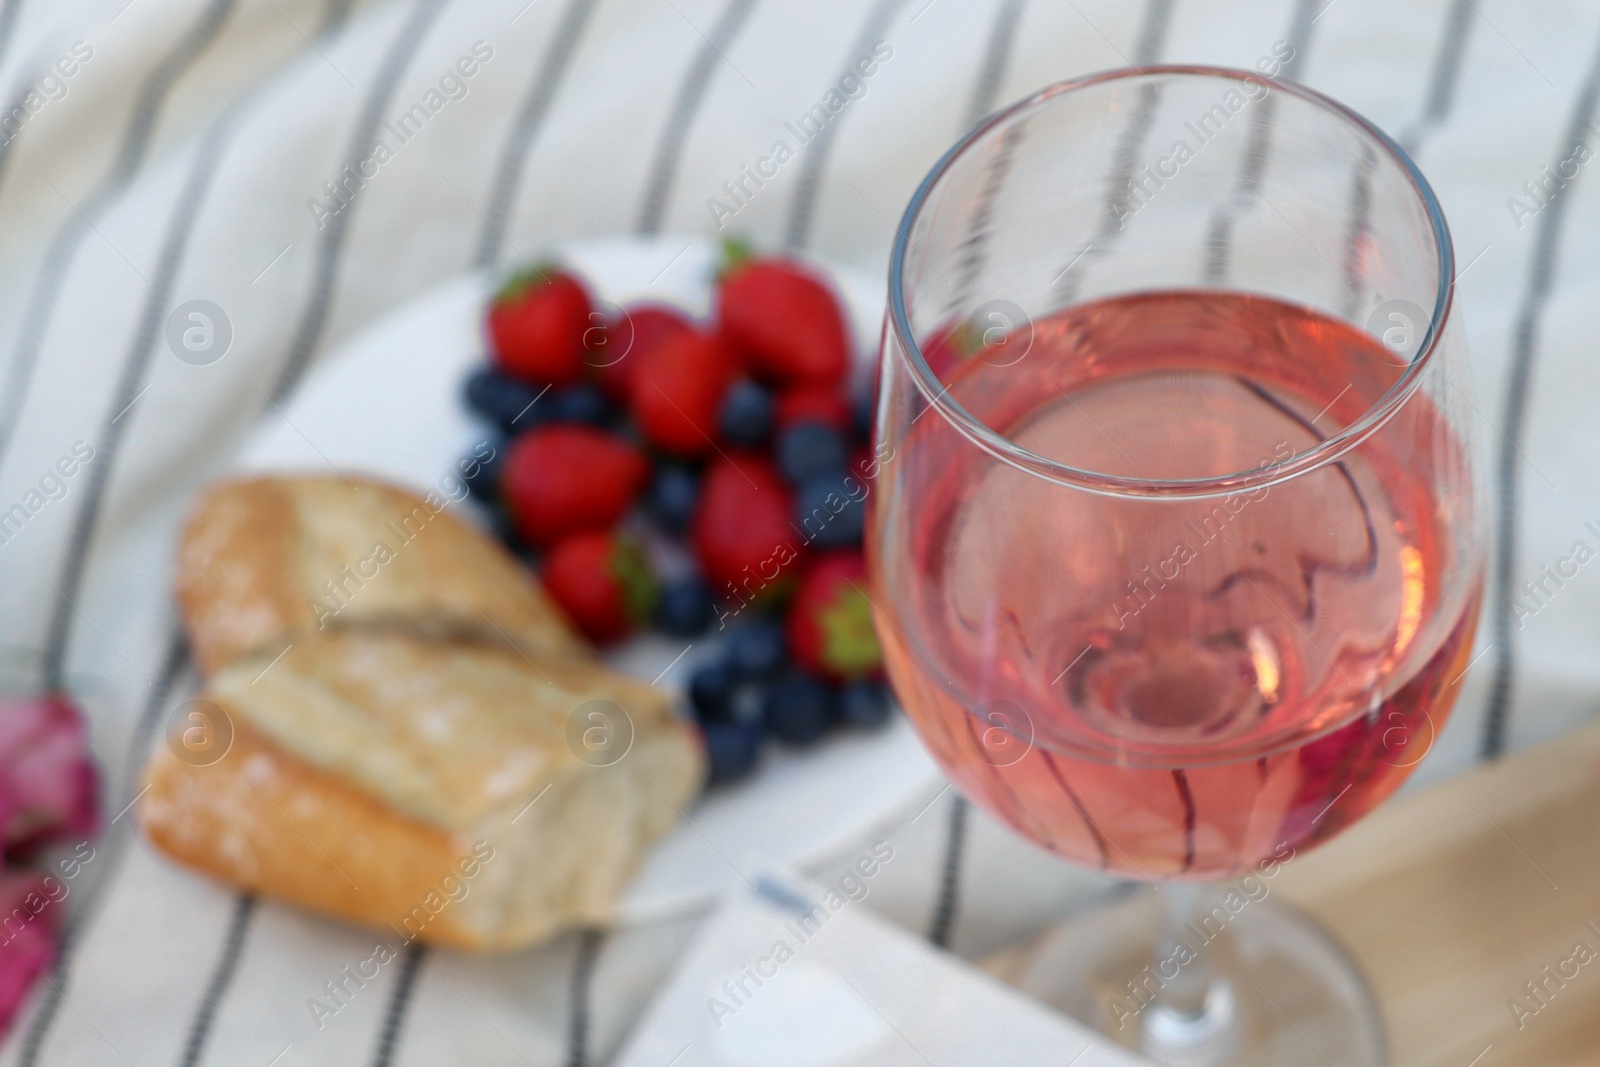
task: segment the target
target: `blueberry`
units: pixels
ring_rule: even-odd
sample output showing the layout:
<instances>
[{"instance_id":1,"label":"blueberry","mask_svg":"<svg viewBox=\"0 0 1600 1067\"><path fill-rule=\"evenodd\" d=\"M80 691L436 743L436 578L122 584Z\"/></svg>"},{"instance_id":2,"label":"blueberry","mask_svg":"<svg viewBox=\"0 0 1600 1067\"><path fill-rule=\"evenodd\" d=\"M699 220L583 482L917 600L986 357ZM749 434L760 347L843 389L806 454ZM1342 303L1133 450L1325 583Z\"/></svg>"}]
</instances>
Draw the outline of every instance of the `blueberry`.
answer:
<instances>
[{"instance_id":1,"label":"blueberry","mask_svg":"<svg viewBox=\"0 0 1600 1067\"><path fill-rule=\"evenodd\" d=\"M861 729L877 730L887 723L891 710L891 696L887 685L881 681L870 679L861 679L848 684L840 691L839 712L841 720L847 724Z\"/></svg>"},{"instance_id":2,"label":"blueberry","mask_svg":"<svg viewBox=\"0 0 1600 1067\"><path fill-rule=\"evenodd\" d=\"M598 427L608 427L616 421L616 409L597 385L585 382L554 392L545 400L551 405L547 417L552 421L580 423Z\"/></svg>"},{"instance_id":3,"label":"blueberry","mask_svg":"<svg viewBox=\"0 0 1600 1067\"><path fill-rule=\"evenodd\" d=\"M508 434L514 434L531 428L542 420L545 413L535 401L540 397L541 389L491 368L476 371L468 377L464 387L465 400L470 408Z\"/></svg>"},{"instance_id":4,"label":"blueberry","mask_svg":"<svg viewBox=\"0 0 1600 1067\"><path fill-rule=\"evenodd\" d=\"M729 698L727 721L764 730L764 711L767 693L765 687L759 683L746 681L735 685Z\"/></svg>"},{"instance_id":5,"label":"blueberry","mask_svg":"<svg viewBox=\"0 0 1600 1067\"><path fill-rule=\"evenodd\" d=\"M689 686L689 693L696 720L703 725L730 721L730 702L734 681L731 673L724 663L717 662L701 666L692 674Z\"/></svg>"},{"instance_id":6,"label":"blueberry","mask_svg":"<svg viewBox=\"0 0 1600 1067\"><path fill-rule=\"evenodd\" d=\"M841 434L830 426L815 422L802 422L788 428L778 435L776 450L779 466L792 483L798 485L817 475L842 471L847 461L846 444Z\"/></svg>"},{"instance_id":7,"label":"blueberry","mask_svg":"<svg viewBox=\"0 0 1600 1067\"><path fill-rule=\"evenodd\" d=\"M764 712L765 721L768 731L781 740L794 745L809 745L822 738L833 718L835 695L831 687L810 675L795 674L775 684L768 692Z\"/></svg>"},{"instance_id":8,"label":"blueberry","mask_svg":"<svg viewBox=\"0 0 1600 1067\"><path fill-rule=\"evenodd\" d=\"M732 632L727 645L727 657L729 668L736 677L743 679L771 678L780 671L787 659L784 629L778 620L770 618L756 618Z\"/></svg>"},{"instance_id":9,"label":"blueberry","mask_svg":"<svg viewBox=\"0 0 1600 1067\"><path fill-rule=\"evenodd\" d=\"M463 458L458 465L470 494L485 503L492 503L500 498L500 475L506 450L505 442L495 442L490 458L484 459L477 451Z\"/></svg>"},{"instance_id":10,"label":"blueberry","mask_svg":"<svg viewBox=\"0 0 1600 1067\"><path fill-rule=\"evenodd\" d=\"M757 726L730 723L708 725L703 729L708 761L708 784L719 784L735 781L747 775L755 766L760 753L761 732Z\"/></svg>"},{"instance_id":11,"label":"blueberry","mask_svg":"<svg viewBox=\"0 0 1600 1067\"><path fill-rule=\"evenodd\" d=\"M875 390L870 388L867 391L855 397L852 402L852 429L858 444L870 444L874 425L876 411Z\"/></svg>"},{"instance_id":12,"label":"blueberry","mask_svg":"<svg viewBox=\"0 0 1600 1067\"><path fill-rule=\"evenodd\" d=\"M745 380L737 382L728 390L720 410L719 425L723 437L729 444L740 447L757 448L765 445L772 435L774 405L772 393L756 383Z\"/></svg>"},{"instance_id":13,"label":"blueberry","mask_svg":"<svg viewBox=\"0 0 1600 1067\"><path fill-rule=\"evenodd\" d=\"M647 491L645 501L647 510L658 526L667 533L680 536L689 528L699 496L699 477L692 469L675 464L663 464L657 468Z\"/></svg>"},{"instance_id":14,"label":"blueberry","mask_svg":"<svg viewBox=\"0 0 1600 1067\"><path fill-rule=\"evenodd\" d=\"M794 498L794 523L810 544L823 549L839 548L859 544L864 534L866 515L864 488L858 479L843 477L836 472L810 478L801 484Z\"/></svg>"},{"instance_id":15,"label":"blueberry","mask_svg":"<svg viewBox=\"0 0 1600 1067\"><path fill-rule=\"evenodd\" d=\"M663 588L657 605L655 621L660 628L675 636L694 637L704 633L715 617L715 604L709 587L699 578L691 577L667 583Z\"/></svg>"}]
</instances>

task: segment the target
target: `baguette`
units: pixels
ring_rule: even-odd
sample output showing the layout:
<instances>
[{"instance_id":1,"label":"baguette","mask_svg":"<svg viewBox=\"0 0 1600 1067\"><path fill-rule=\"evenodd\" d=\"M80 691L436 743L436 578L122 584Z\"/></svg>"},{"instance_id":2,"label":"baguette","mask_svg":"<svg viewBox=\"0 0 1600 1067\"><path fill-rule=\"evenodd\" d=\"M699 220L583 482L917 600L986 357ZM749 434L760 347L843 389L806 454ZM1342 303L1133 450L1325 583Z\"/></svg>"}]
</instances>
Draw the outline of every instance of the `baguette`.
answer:
<instances>
[{"instance_id":1,"label":"baguette","mask_svg":"<svg viewBox=\"0 0 1600 1067\"><path fill-rule=\"evenodd\" d=\"M434 638L464 637L513 645L529 655L586 656L589 650L538 584L502 546L450 512L437 492L422 496L373 479L299 475L255 477L221 483L207 491L188 520L179 546L176 591L193 655L204 676L239 658L265 652L275 655L299 635L362 625L403 626Z\"/></svg>"},{"instance_id":2,"label":"baguette","mask_svg":"<svg viewBox=\"0 0 1600 1067\"><path fill-rule=\"evenodd\" d=\"M426 640L405 630L329 630L297 639L278 661L259 655L215 672L200 698L219 709L233 736L225 755L206 767L184 760L179 742L160 747L148 767L140 821L152 842L172 858L229 883L398 935L471 950L509 950L533 944L573 924L605 923L648 844L674 827L704 777L703 755L691 728L673 716L667 694L589 662L531 658L512 648Z\"/></svg>"}]
</instances>

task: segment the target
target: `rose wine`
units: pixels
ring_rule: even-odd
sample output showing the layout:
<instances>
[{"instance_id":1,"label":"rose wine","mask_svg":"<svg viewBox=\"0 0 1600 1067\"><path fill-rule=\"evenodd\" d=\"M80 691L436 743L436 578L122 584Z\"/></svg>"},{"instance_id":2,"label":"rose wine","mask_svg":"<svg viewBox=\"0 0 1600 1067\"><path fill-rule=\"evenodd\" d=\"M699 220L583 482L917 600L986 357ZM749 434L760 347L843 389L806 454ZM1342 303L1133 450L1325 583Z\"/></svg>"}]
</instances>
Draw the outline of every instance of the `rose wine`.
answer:
<instances>
[{"instance_id":1,"label":"rose wine","mask_svg":"<svg viewBox=\"0 0 1600 1067\"><path fill-rule=\"evenodd\" d=\"M1479 580L1443 580L1472 561L1474 546L1452 543L1443 490L1471 494L1466 458L1436 401L1418 390L1383 427L1330 463L1288 481L1202 497L1103 493L1041 479L973 445L941 411L919 410L896 455L886 462L872 529L879 569L878 623L895 689L937 759L968 796L1021 833L1070 859L1135 877L1223 878L1330 837L1392 793L1425 753L1449 711L1467 663L1479 600ZM1142 480L1209 479L1266 466L1310 449L1363 416L1402 376L1405 361L1348 323L1268 298L1203 291L1121 297L1076 307L957 360L952 343L935 346L949 398L1018 447L1080 470Z\"/></svg>"}]
</instances>

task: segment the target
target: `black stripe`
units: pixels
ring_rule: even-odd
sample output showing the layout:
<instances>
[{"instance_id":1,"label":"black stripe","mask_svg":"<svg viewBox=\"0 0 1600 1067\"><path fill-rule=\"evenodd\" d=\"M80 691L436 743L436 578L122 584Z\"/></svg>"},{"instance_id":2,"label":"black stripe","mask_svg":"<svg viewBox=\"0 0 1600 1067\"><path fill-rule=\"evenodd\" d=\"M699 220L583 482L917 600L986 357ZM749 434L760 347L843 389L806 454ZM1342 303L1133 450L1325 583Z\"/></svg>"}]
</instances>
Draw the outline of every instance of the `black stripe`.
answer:
<instances>
[{"instance_id":1,"label":"black stripe","mask_svg":"<svg viewBox=\"0 0 1600 1067\"><path fill-rule=\"evenodd\" d=\"M69 979L69 947L64 944L50 976L50 981L46 988L39 991L40 1003L22 1040L18 1060L18 1067L35 1067L44 1041L48 1036L59 1010L64 985Z\"/></svg>"},{"instance_id":2,"label":"black stripe","mask_svg":"<svg viewBox=\"0 0 1600 1067\"><path fill-rule=\"evenodd\" d=\"M93 220L102 216L119 197L141 165L162 107L177 80L201 58L234 8L236 0L211 0L196 21L147 75L132 109L130 121L111 169L78 210L69 214L55 235L43 259L23 321L4 392L0 400L0 464L22 415L22 404L29 389L41 347L69 269L84 238L93 231ZM9 149L9 141L0 158L0 178Z\"/></svg>"},{"instance_id":3,"label":"black stripe","mask_svg":"<svg viewBox=\"0 0 1600 1067\"><path fill-rule=\"evenodd\" d=\"M322 23L318 28L317 37L331 36L341 30L348 21L354 5L355 0L328 0L324 13Z\"/></svg>"},{"instance_id":4,"label":"black stripe","mask_svg":"<svg viewBox=\"0 0 1600 1067\"><path fill-rule=\"evenodd\" d=\"M1140 34L1136 42L1132 60L1135 65L1143 66L1155 63L1164 49L1164 44L1175 0L1149 0Z\"/></svg>"},{"instance_id":5,"label":"black stripe","mask_svg":"<svg viewBox=\"0 0 1600 1067\"><path fill-rule=\"evenodd\" d=\"M1425 137L1445 121L1452 109L1470 27L1474 0L1455 0L1448 13L1433 67L1427 99L1421 116L1409 126L1399 139L1401 146L1414 157L1420 152Z\"/></svg>"},{"instance_id":6,"label":"black stripe","mask_svg":"<svg viewBox=\"0 0 1600 1067\"><path fill-rule=\"evenodd\" d=\"M1040 752L1046 765L1050 772L1058 789L1074 808L1095 842L1102 869L1109 869L1110 863L1108 841L1098 826L1091 817L1076 791L1067 781L1050 751L1041 748Z\"/></svg>"},{"instance_id":7,"label":"black stripe","mask_svg":"<svg viewBox=\"0 0 1600 1067\"><path fill-rule=\"evenodd\" d=\"M791 204L784 241L786 247L797 251L804 250L809 242L816 201L820 191L820 180L832 144L846 114L842 112L829 122L805 145L794 198ZM854 64L858 58L869 51L881 37L905 0L878 0L871 9L847 57L845 65L835 79L854 72Z\"/></svg>"},{"instance_id":8,"label":"black stripe","mask_svg":"<svg viewBox=\"0 0 1600 1067\"><path fill-rule=\"evenodd\" d=\"M975 303L975 288L986 260L988 243L992 233L993 208L1009 175L1017 150L1025 136L1027 121L1026 117L1012 124L1000 134L998 145L988 164L978 196L971 210L971 220L957 252L957 281L945 310L968 314ZM963 132L974 127L994 109L996 96L1009 66L1024 0L1003 0L995 15L969 102Z\"/></svg>"},{"instance_id":9,"label":"black stripe","mask_svg":"<svg viewBox=\"0 0 1600 1067\"><path fill-rule=\"evenodd\" d=\"M127 803L132 801L131 791L148 757L152 739L163 716L168 698L189 665L189 649L182 625L173 621L168 638L167 649L149 695L124 751L122 784Z\"/></svg>"},{"instance_id":10,"label":"black stripe","mask_svg":"<svg viewBox=\"0 0 1600 1067\"><path fill-rule=\"evenodd\" d=\"M325 327L332 303L347 228L362 199L359 195L347 207L334 214L322 231L309 298L299 321L286 358L269 396L275 405L293 391L308 364ZM380 125L400 79L424 39L430 26L451 0L418 0L383 58L360 112L337 173L355 172L372 153Z\"/></svg>"},{"instance_id":11,"label":"black stripe","mask_svg":"<svg viewBox=\"0 0 1600 1067\"><path fill-rule=\"evenodd\" d=\"M107 894L127 843L132 836L135 823L131 807L141 794L140 779L143 766L149 761L153 738L167 711L171 696L189 668L188 647L181 627L173 624L166 652L124 750L117 808L113 815L119 821L110 827L99 843L107 861L69 918L65 942L73 941L80 930L85 929L100 899Z\"/></svg>"},{"instance_id":12,"label":"black stripe","mask_svg":"<svg viewBox=\"0 0 1600 1067\"><path fill-rule=\"evenodd\" d=\"M982 59L975 79L968 109L963 123L962 132L970 130L995 109L996 100L1013 52L1017 30L1025 0L1002 0L995 13Z\"/></svg>"},{"instance_id":13,"label":"black stripe","mask_svg":"<svg viewBox=\"0 0 1600 1067\"><path fill-rule=\"evenodd\" d=\"M419 969L427 954L426 946L416 941L407 946L403 956L400 971L386 1007L371 1067L389 1067L401 1033Z\"/></svg>"},{"instance_id":14,"label":"black stripe","mask_svg":"<svg viewBox=\"0 0 1600 1067\"><path fill-rule=\"evenodd\" d=\"M754 7L755 0L729 0L703 44L693 57L679 87L676 99L658 138L653 160L646 181L636 229L642 235L658 234L686 136L710 85L713 73Z\"/></svg>"},{"instance_id":15,"label":"black stripe","mask_svg":"<svg viewBox=\"0 0 1600 1067\"><path fill-rule=\"evenodd\" d=\"M1132 197L1133 179L1139 155L1148 136L1161 95L1161 85L1146 78L1141 84L1139 94L1112 155L1111 167L1106 176L1105 210L1095 234L1083 249L1068 249L1062 269L1055 275L1053 283L1059 304L1066 305L1075 301L1084 273L1083 267L1109 253L1120 240L1127 201ZM1175 0L1149 0L1135 47L1134 64L1141 66L1155 63L1162 53Z\"/></svg>"},{"instance_id":16,"label":"black stripe","mask_svg":"<svg viewBox=\"0 0 1600 1067\"><path fill-rule=\"evenodd\" d=\"M1541 212L1522 302L1515 328L1501 433L1503 439L1497 455L1498 515L1492 583L1495 664L1480 751L1484 759L1498 758L1504 748L1515 676L1514 578L1520 539L1518 508L1520 493L1519 462L1543 311L1550 296L1567 204L1574 191L1575 175ZM1600 53L1596 51L1555 155L1561 161L1591 132L1600 90Z\"/></svg>"},{"instance_id":17,"label":"black stripe","mask_svg":"<svg viewBox=\"0 0 1600 1067\"><path fill-rule=\"evenodd\" d=\"M937 897L927 936L932 943L942 948L948 947L959 904L961 864L966 836L966 826L970 804L963 795L955 794L948 819L945 853Z\"/></svg>"},{"instance_id":18,"label":"black stripe","mask_svg":"<svg viewBox=\"0 0 1600 1067\"><path fill-rule=\"evenodd\" d=\"M1283 63L1277 76L1281 78L1295 78L1303 70L1314 38L1316 20L1327 10L1329 0L1297 0L1286 39L1294 54Z\"/></svg>"},{"instance_id":19,"label":"black stripe","mask_svg":"<svg viewBox=\"0 0 1600 1067\"><path fill-rule=\"evenodd\" d=\"M1207 283L1214 286L1222 283L1228 274L1234 222L1241 211L1253 206L1260 195L1259 186L1267 167L1277 106L1277 94L1269 94L1254 108L1244 162L1234 194L1213 215L1206 241L1204 276ZM1316 11L1324 5L1324 0L1297 0L1287 41L1292 51L1292 56L1281 65L1278 78L1293 78L1305 65L1314 36Z\"/></svg>"},{"instance_id":20,"label":"black stripe","mask_svg":"<svg viewBox=\"0 0 1600 1067\"><path fill-rule=\"evenodd\" d=\"M1421 114L1398 140L1408 153L1414 156L1420 151L1425 136L1446 119L1452 107L1466 41L1472 0L1457 0L1449 10L1430 79L1429 91ZM1366 285L1366 258L1360 252L1370 228L1369 220L1371 184L1377 161L1376 155L1370 146L1364 146L1362 155L1353 172L1345 243L1344 272L1350 287L1344 317L1354 320L1364 304Z\"/></svg>"},{"instance_id":21,"label":"black stripe","mask_svg":"<svg viewBox=\"0 0 1600 1067\"><path fill-rule=\"evenodd\" d=\"M233 913L220 955L190 1026L179 1067L199 1067L220 1003L236 975L242 955L243 948L256 908L256 896L246 893L237 895Z\"/></svg>"},{"instance_id":22,"label":"black stripe","mask_svg":"<svg viewBox=\"0 0 1600 1067\"><path fill-rule=\"evenodd\" d=\"M1185 854L1181 872L1186 873L1192 870L1197 856L1196 843L1197 810L1186 772L1181 769L1174 769L1172 773L1174 783L1184 810L1184 830Z\"/></svg>"},{"instance_id":23,"label":"black stripe","mask_svg":"<svg viewBox=\"0 0 1600 1067\"><path fill-rule=\"evenodd\" d=\"M547 116L597 0L569 0L518 112L500 156L485 213L485 220L473 262L477 267L493 267L499 258L529 150Z\"/></svg>"},{"instance_id":24,"label":"black stripe","mask_svg":"<svg viewBox=\"0 0 1600 1067\"><path fill-rule=\"evenodd\" d=\"M1024 116L1007 125L999 135L996 146L986 165L982 182L970 208L970 220L967 232L955 251L955 279L945 311L965 316L972 316L978 304L977 287L987 261L988 247L993 230L994 207L1010 174L1018 150L1025 138L1029 120Z\"/></svg>"},{"instance_id":25,"label":"black stripe","mask_svg":"<svg viewBox=\"0 0 1600 1067\"><path fill-rule=\"evenodd\" d=\"M106 864L86 902L81 899L68 916L67 925L61 937L50 983L39 991L40 1002L20 1043L18 1067L36 1067L44 1042L48 1037L70 977L70 966L82 932L98 909L99 902L108 895L126 850L122 846L129 838L130 819L112 826L100 844ZM142 710L123 758L122 805L131 804L136 797L133 787L137 780L137 770L144 760L150 735L165 709L168 697L187 664L187 649L180 629L175 634L160 672Z\"/></svg>"},{"instance_id":26,"label":"black stripe","mask_svg":"<svg viewBox=\"0 0 1600 1067\"><path fill-rule=\"evenodd\" d=\"M593 973L605 935L603 929L587 928L580 933L570 979L567 1067L587 1067L589 1036L591 1026L591 1003Z\"/></svg>"},{"instance_id":27,"label":"black stripe","mask_svg":"<svg viewBox=\"0 0 1600 1067\"><path fill-rule=\"evenodd\" d=\"M1371 189L1373 176L1377 163L1377 155L1369 144L1363 144L1361 157L1353 166L1346 215L1343 265L1341 269L1347 284L1344 317L1354 321L1365 303L1366 287L1366 258L1363 254L1363 247L1370 228Z\"/></svg>"},{"instance_id":28,"label":"black stripe","mask_svg":"<svg viewBox=\"0 0 1600 1067\"><path fill-rule=\"evenodd\" d=\"M60 688L70 648L77 601L107 491L125 433L138 415L129 409L139 395L149 369L173 287L191 235L221 159L238 128L237 120L254 97L248 92L234 100L206 131L176 202L132 339L124 360L116 389L102 419L95 462L89 466L81 503L73 517L62 567L56 585L57 597L48 620L43 677L46 688Z\"/></svg>"}]
</instances>

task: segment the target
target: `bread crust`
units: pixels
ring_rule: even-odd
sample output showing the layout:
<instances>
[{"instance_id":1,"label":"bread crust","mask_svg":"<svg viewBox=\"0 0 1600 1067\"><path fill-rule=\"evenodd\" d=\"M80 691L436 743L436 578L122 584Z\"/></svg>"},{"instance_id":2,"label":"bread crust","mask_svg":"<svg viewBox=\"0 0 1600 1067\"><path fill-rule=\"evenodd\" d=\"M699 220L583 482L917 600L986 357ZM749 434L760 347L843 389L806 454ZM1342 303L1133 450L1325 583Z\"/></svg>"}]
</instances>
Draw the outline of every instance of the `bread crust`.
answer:
<instances>
[{"instance_id":1,"label":"bread crust","mask_svg":"<svg viewBox=\"0 0 1600 1067\"><path fill-rule=\"evenodd\" d=\"M436 493L424 497L373 479L269 475L221 483L204 495L186 525L179 548L177 597L217 727L231 728L231 746L215 760L202 760L174 737L149 761L139 820L157 850L222 882L380 930L391 943L418 940L470 950L510 950L534 944L572 925L606 923L651 842L673 829L704 778L704 755L693 728L673 714L669 694L604 668L519 563L500 545L448 512ZM614 760L585 746L615 727L627 735Z\"/></svg>"},{"instance_id":2,"label":"bread crust","mask_svg":"<svg viewBox=\"0 0 1600 1067\"><path fill-rule=\"evenodd\" d=\"M447 898L446 878L472 887L457 864L476 860L472 841L404 817L384 803L285 751L246 723L235 722L231 748L222 760L204 767L181 762L166 745L161 745L147 767L139 821L152 843L175 860L230 885L327 913L399 937L472 950L510 948L459 921L461 911L452 903L432 912L428 905ZM413 913L420 906L430 918L420 925Z\"/></svg>"},{"instance_id":3,"label":"bread crust","mask_svg":"<svg viewBox=\"0 0 1600 1067\"><path fill-rule=\"evenodd\" d=\"M674 827L704 778L704 758L692 728L672 714L668 694L592 662L529 658L506 646L428 641L411 633L373 628L301 635L282 656L244 659L219 670L198 697L213 713L212 729L231 730L231 747L204 765L195 765L176 738L159 747L147 768L140 822L158 850L227 883L411 939L476 950L506 950L533 944L570 925L605 922L649 844ZM596 758L583 748L584 729L614 731L628 742Z\"/></svg>"},{"instance_id":4,"label":"bread crust","mask_svg":"<svg viewBox=\"0 0 1600 1067\"><path fill-rule=\"evenodd\" d=\"M458 636L510 644L528 653L584 658L590 651L545 593L502 546L450 512L437 492L422 496L373 478L298 475L253 477L219 483L203 495L186 523L179 546L176 591L195 661L204 676L248 654L280 651L296 635L336 627L372 625L402 626L435 638Z\"/></svg>"}]
</instances>

